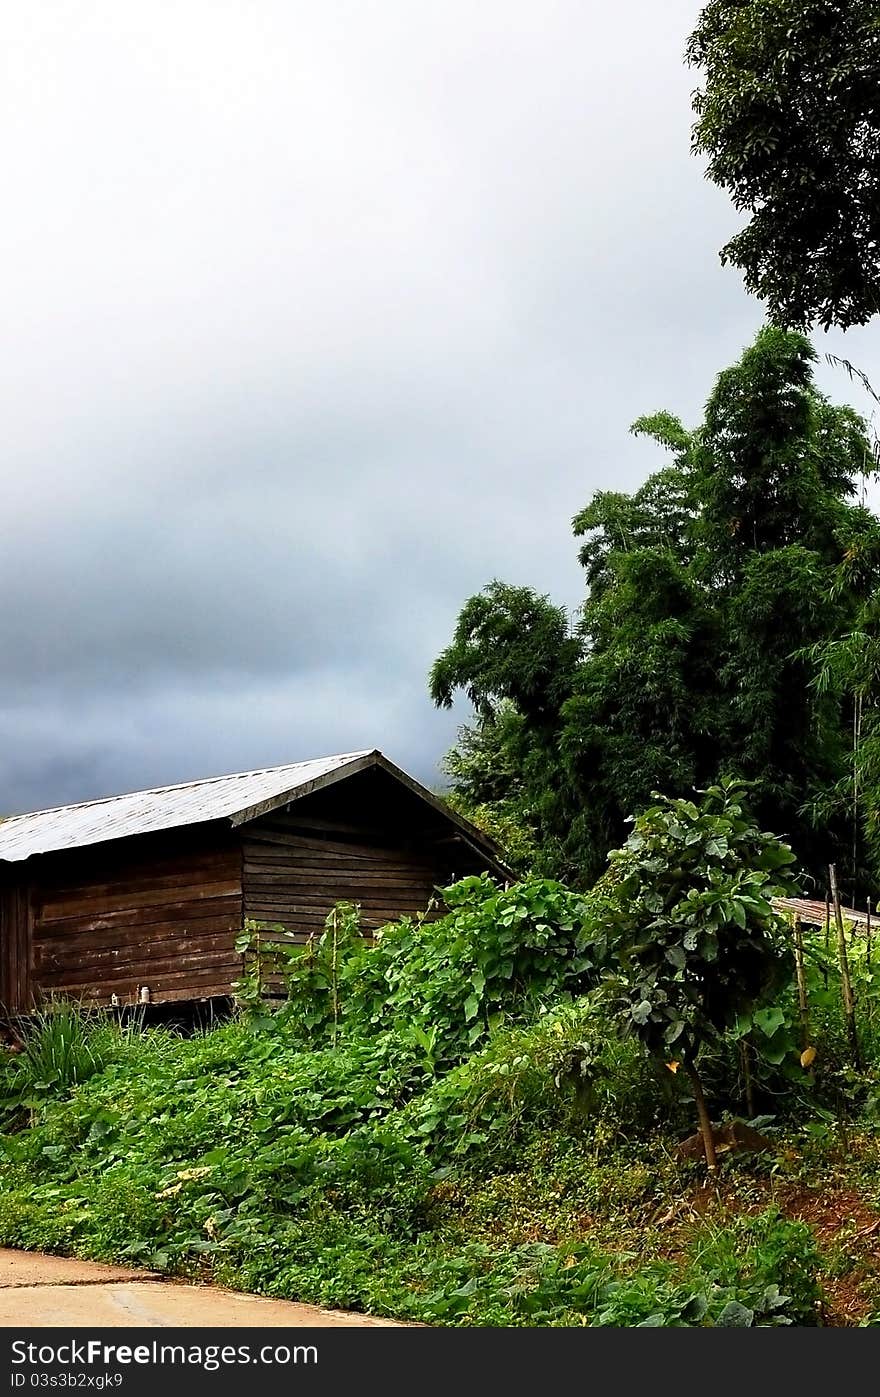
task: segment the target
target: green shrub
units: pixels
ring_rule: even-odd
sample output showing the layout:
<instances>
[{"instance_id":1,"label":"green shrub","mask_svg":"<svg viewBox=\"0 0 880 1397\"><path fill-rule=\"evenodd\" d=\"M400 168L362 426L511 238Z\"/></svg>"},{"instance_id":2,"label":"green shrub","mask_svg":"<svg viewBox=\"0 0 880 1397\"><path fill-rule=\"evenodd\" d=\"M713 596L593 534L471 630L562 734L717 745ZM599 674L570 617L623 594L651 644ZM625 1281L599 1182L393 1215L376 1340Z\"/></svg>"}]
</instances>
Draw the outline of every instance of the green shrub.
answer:
<instances>
[{"instance_id":1,"label":"green shrub","mask_svg":"<svg viewBox=\"0 0 880 1397\"><path fill-rule=\"evenodd\" d=\"M563 994L579 994L597 980L598 964L594 951L593 917L589 900L549 880L530 878L502 891L485 875L465 879L442 891L449 913L433 921L405 918L380 930L373 946L363 940L352 921L350 908L343 908L335 931L332 913L322 937L307 946L262 944L261 953L269 964L256 978L260 983L271 975L273 964L285 982L289 999L280 1017L296 1032L313 1042L346 1042L390 1031L419 1045L432 1070L458 1062L502 1022L524 1022Z\"/></svg>"},{"instance_id":2,"label":"green shrub","mask_svg":"<svg viewBox=\"0 0 880 1397\"><path fill-rule=\"evenodd\" d=\"M601 994L593 993L545 1012L530 1027L501 1029L481 1048L418 1095L404 1113L406 1120L427 1143L434 1161L470 1157L482 1168L500 1155L510 1158L517 1145L546 1132L602 1139L606 1144L637 1131L649 1131L669 1106L669 1091L664 1102L653 1066L635 1043L623 1041L609 1032Z\"/></svg>"},{"instance_id":3,"label":"green shrub","mask_svg":"<svg viewBox=\"0 0 880 1397\"><path fill-rule=\"evenodd\" d=\"M755 1216L741 1215L723 1229L706 1229L699 1242L694 1261L695 1270L716 1286L736 1289L738 1300L753 1310L757 1317L775 1316L775 1322L814 1325L819 1292L817 1277L819 1259L814 1236L804 1223L785 1219L774 1206Z\"/></svg>"}]
</instances>

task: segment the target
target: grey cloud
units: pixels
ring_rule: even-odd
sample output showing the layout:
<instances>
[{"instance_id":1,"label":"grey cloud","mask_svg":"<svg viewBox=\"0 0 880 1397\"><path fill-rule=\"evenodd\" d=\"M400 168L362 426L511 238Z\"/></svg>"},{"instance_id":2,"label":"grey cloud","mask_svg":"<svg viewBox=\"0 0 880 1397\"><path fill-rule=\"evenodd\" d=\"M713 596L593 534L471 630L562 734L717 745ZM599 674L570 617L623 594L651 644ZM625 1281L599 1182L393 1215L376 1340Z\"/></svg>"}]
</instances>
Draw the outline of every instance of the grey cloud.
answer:
<instances>
[{"instance_id":1,"label":"grey cloud","mask_svg":"<svg viewBox=\"0 0 880 1397\"><path fill-rule=\"evenodd\" d=\"M531 583L574 608L583 592L568 521L596 487L632 487L659 462L655 449L626 435L634 417L664 405L695 422L715 374L751 339L762 314L716 257L737 219L689 155L689 91L695 80L680 59L698 2L631 0L614 8L581 0L387 0L380 6L312 0L159 0L150 7L81 0L38 7L12 6L8 71L0 88L7 198L0 243L6 274L1 381L5 448L0 466L0 809L19 808L374 744L430 781L463 713L435 714L424 681L465 596L495 576ZM880 378L870 333L818 339ZM823 381L837 397L859 397L840 372L823 367Z\"/></svg>"}]
</instances>

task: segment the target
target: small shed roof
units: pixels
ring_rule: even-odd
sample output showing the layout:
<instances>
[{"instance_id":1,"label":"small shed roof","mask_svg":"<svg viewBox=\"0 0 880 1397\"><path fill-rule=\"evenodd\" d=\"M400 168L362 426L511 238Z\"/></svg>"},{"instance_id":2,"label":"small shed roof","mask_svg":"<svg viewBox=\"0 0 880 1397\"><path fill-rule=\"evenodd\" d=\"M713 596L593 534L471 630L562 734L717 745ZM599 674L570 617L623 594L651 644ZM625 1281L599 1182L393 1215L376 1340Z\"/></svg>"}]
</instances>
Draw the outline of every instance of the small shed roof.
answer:
<instances>
[{"instance_id":1,"label":"small shed roof","mask_svg":"<svg viewBox=\"0 0 880 1397\"><path fill-rule=\"evenodd\" d=\"M825 901L799 898L775 898L773 902L774 907L780 911L795 915L800 921L808 925L825 926L827 912ZM867 924L868 916L866 912L844 907L842 913L844 920L857 924ZM872 919L876 926L877 918L875 914ZM830 913L833 919L833 907Z\"/></svg>"},{"instance_id":2,"label":"small shed roof","mask_svg":"<svg viewBox=\"0 0 880 1397\"><path fill-rule=\"evenodd\" d=\"M236 826L371 766L379 766L435 808L471 842L502 868L498 846L379 752L374 750L340 754L291 764L172 785L13 816L0 821L0 862L22 861L32 856L223 819Z\"/></svg>"}]
</instances>

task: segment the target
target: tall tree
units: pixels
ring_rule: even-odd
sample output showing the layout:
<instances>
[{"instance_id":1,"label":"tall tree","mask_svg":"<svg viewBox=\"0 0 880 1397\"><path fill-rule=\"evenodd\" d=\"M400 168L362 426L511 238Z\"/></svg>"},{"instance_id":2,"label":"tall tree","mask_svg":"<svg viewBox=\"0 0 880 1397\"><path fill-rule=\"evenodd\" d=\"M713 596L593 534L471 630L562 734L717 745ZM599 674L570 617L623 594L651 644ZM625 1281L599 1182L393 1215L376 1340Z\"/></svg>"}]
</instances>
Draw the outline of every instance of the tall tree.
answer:
<instances>
[{"instance_id":1,"label":"tall tree","mask_svg":"<svg viewBox=\"0 0 880 1397\"><path fill-rule=\"evenodd\" d=\"M876 0L712 0L704 6L687 48L689 62L703 71L703 85L694 95L693 149L708 159L707 176L730 194L737 209L749 215L748 224L725 245L720 256L743 271L748 289L765 302L775 323L796 327L864 324L880 310L880 3Z\"/></svg>"},{"instance_id":2,"label":"tall tree","mask_svg":"<svg viewBox=\"0 0 880 1397\"><path fill-rule=\"evenodd\" d=\"M436 703L449 704L461 688L473 703L477 720L466 741L468 788L458 787L473 804L502 803L507 819L515 808L537 835L542 870L588 884L599 874L609 848L620 842L627 813L645 806L655 789L679 796L731 774L755 782L753 801L763 822L787 833L807 868L822 869L832 854L843 864L848 842L838 810L831 836L811 823L816 799L844 777L851 733L836 693L812 684L816 669L807 652L851 630L869 586L870 568L840 568L877 521L853 502L855 481L868 451L863 424L850 408L833 406L813 384L814 349L801 334L766 327L738 363L718 377L700 427L690 431L668 412L640 419L633 429L671 452L673 461L632 495L600 491L574 521L589 590L573 634L564 612L542 596L496 583L465 604L453 640L435 664L430 688ZM483 747L495 761L475 760Z\"/></svg>"},{"instance_id":3,"label":"tall tree","mask_svg":"<svg viewBox=\"0 0 880 1397\"><path fill-rule=\"evenodd\" d=\"M444 762L459 806L492 832L502 834L504 825L519 820L523 828L522 845L538 844L536 867L552 874L565 864L560 850L568 815L559 750L563 706L572 689L582 654L582 639L571 634L567 612L532 590L495 581L466 602L460 614L451 643L436 660L429 678L430 693L437 707L451 707L457 690L463 690L475 710L476 722Z\"/></svg>"}]
</instances>

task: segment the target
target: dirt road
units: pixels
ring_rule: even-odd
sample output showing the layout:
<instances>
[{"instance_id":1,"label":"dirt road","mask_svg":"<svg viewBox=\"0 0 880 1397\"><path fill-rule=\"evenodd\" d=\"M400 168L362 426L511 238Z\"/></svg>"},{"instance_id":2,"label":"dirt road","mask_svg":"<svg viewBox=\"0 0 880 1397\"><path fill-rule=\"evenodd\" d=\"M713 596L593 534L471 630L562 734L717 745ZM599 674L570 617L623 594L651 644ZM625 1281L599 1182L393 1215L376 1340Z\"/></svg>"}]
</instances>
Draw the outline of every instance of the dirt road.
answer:
<instances>
[{"instance_id":1,"label":"dirt road","mask_svg":"<svg viewBox=\"0 0 880 1397\"><path fill-rule=\"evenodd\" d=\"M191 1286L162 1280L146 1272L45 1255L0 1249L0 1327L240 1327L255 1326L282 1327L391 1326L394 1321L328 1310L312 1306L242 1294L210 1287Z\"/></svg>"}]
</instances>

